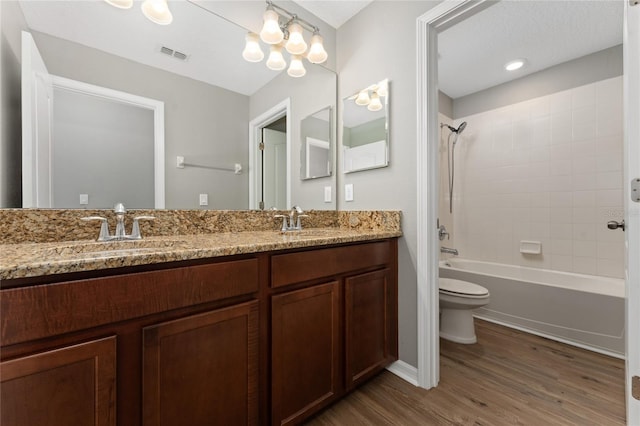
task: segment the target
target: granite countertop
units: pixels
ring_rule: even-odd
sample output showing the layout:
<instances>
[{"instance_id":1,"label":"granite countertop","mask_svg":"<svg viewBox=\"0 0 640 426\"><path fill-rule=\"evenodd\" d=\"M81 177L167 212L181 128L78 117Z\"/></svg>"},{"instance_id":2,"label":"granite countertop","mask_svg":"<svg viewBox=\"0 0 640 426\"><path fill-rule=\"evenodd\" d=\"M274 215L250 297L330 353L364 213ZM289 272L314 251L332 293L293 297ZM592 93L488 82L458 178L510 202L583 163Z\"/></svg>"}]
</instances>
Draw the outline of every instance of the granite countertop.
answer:
<instances>
[{"instance_id":1,"label":"granite countertop","mask_svg":"<svg viewBox=\"0 0 640 426\"><path fill-rule=\"evenodd\" d=\"M132 266L262 252L298 248L311 247L390 238L403 236L400 230L357 230L340 227L333 228L313 228L285 233L270 231L227 232L191 235L153 236L136 241L104 242L100 243L88 240L41 243L0 244L0 280L31 277Z\"/></svg>"}]
</instances>

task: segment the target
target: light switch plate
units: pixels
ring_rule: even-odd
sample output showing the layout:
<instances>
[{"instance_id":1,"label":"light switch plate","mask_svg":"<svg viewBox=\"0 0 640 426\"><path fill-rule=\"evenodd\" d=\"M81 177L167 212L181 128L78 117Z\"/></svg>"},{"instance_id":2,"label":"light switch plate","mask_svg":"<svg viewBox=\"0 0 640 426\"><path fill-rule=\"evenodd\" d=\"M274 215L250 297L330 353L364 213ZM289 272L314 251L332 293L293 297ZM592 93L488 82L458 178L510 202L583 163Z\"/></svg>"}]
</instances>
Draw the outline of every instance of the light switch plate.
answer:
<instances>
[{"instance_id":1,"label":"light switch plate","mask_svg":"<svg viewBox=\"0 0 640 426\"><path fill-rule=\"evenodd\" d=\"M208 194L200 194L199 197L199 205L202 206L208 206Z\"/></svg>"},{"instance_id":2,"label":"light switch plate","mask_svg":"<svg viewBox=\"0 0 640 426\"><path fill-rule=\"evenodd\" d=\"M346 184L345 187L345 201L352 201L354 200L353 189L353 184Z\"/></svg>"},{"instance_id":3,"label":"light switch plate","mask_svg":"<svg viewBox=\"0 0 640 426\"><path fill-rule=\"evenodd\" d=\"M88 205L89 203L89 198L88 194L79 194L79 204L82 205Z\"/></svg>"},{"instance_id":4,"label":"light switch plate","mask_svg":"<svg viewBox=\"0 0 640 426\"><path fill-rule=\"evenodd\" d=\"M331 186L325 186L324 189L324 202L326 203L330 203L331 201L332 196L331 192Z\"/></svg>"}]
</instances>

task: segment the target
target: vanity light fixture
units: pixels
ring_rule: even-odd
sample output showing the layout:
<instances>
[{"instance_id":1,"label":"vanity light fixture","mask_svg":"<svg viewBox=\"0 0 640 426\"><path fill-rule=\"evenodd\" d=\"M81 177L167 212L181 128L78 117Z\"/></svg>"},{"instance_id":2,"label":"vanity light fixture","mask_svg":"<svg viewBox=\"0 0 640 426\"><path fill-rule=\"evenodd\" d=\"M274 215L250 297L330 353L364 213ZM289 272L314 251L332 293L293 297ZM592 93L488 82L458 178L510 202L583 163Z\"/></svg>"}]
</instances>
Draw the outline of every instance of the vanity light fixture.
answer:
<instances>
[{"instance_id":1,"label":"vanity light fixture","mask_svg":"<svg viewBox=\"0 0 640 426\"><path fill-rule=\"evenodd\" d=\"M133 4L133 0L105 0L107 3L117 8L124 9L129 9L131 8Z\"/></svg>"},{"instance_id":2,"label":"vanity light fixture","mask_svg":"<svg viewBox=\"0 0 640 426\"><path fill-rule=\"evenodd\" d=\"M368 89L364 89L359 92L359 93L355 100L356 105L364 106L368 105L370 102L370 98L368 93Z\"/></svg>"},{"instance_id":3,"label":"vanity light fixture","mask_svg":"<svg viewBox=\"0 0 640 426\"><path fill-rule=\"evenodd\" d=\"M514 71L519 69L523 67L526 61L523 59L517 59L509 62L505 64L504 68L508 71Z\"/></svg>"},{"instance_id":4,"label":"vanity light fixture","mask_svg":"<svg viewBox=\"0 0 640 426\"><path fill-rule=\"evenodd\" d=\"M375 112L380 110L383 106L381 102L379 94L375 91L371 94L371 98L370 102L367 106L367 110Z\"/></svg>"},{"instance_id":5,"label":"vanity light fixture","mask_svg":"<svg viewBox=\"0 0 640 426\"><path fill-rule=\"evenodd\" d=\"M173 17L170 11L166 0L146 0L141 4L141 9L145 17L157 24L162 25L167 25L171 23L173 19ZM110 5L120 9L130 9L133 4L133 0L104 0Z\"/></svg>"},{"instance_id":6,"label":"vanity light fixture","mask_svg":"<svg viewBox=\"0 0 640 426\"><path fill-rule=\"evenodd\" d=\"M259 34L259 39L263 42L270 45L270 53L266 63L268 68L274 70L283 70L287 65L283 55L282 48L284 47L291 56L291 61L288 71L289 76L301 77L307 74L301 57L306 57L310 63L319 64L327 60L328 55L323 45L323 39L317 27L283 8L274 4L271 0L267 0L267 7L263 15L263 26ZM246 37L246 44L242 56L249 62L259 62L265 56L257 53L256 49L262 51L257 41L257 34L249 33ZM312 33L310 48L306 43L303 33L305 29Z\"/></svg>"},{"instance_id":7,"label":"vanity light fixture","mask_svg":"<svg viewBox=\"0 0 640 426\"><path fill-rule=\"evenodd\" d=\"M148 19L157 24L162 25L167 25L171 23L173 19L173 17L170 11L166 0L145 0L141 7L143 13Z\"/></svg>"}]
</instances>

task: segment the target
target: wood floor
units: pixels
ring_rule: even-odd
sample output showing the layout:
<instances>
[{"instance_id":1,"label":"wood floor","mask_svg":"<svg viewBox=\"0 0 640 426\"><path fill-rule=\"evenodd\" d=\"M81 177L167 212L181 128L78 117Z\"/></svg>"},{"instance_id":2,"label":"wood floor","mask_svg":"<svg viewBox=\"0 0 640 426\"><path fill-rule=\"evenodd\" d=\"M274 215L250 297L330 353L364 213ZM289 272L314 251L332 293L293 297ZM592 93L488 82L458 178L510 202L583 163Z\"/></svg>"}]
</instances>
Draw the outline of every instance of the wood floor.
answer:
<instances>
[{"instance_id":1,"label":"wood floor","mask_svg":"<svg viewBox=\"0 0 640 426\"><path fill-rule=\"evenodd\" d=\"M463 345L441 340L441 378L439 386L430 390L418 388L385 371L341 401L332 406L307 423L314 426L335 425L527 425L593 425L604 426L625 424L624 378L624 361L591 352L476 319L477 345Z\"/></svg>"}]
</instances>

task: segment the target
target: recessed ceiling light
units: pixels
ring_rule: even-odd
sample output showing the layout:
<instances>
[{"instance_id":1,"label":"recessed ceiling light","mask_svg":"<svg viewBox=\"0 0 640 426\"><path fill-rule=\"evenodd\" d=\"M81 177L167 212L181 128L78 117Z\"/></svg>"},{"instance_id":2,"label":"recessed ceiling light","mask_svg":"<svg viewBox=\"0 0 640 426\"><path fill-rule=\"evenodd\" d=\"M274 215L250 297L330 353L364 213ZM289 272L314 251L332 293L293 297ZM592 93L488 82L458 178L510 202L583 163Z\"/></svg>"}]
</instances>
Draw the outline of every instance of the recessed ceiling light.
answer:
<instances>
[{"instance_id":1,"label":"recessed ceiling light","mask_svg":"<svg viewBox=\"0 0 640 426\"><path fill-rule=\"evenodd\" d=\"M509 62L505 64L505 69L508 71L514 71L523 67L525 63L525 59L517 59Z\"/></svg>"}]
</instances>

